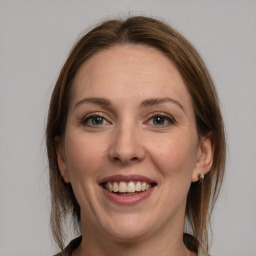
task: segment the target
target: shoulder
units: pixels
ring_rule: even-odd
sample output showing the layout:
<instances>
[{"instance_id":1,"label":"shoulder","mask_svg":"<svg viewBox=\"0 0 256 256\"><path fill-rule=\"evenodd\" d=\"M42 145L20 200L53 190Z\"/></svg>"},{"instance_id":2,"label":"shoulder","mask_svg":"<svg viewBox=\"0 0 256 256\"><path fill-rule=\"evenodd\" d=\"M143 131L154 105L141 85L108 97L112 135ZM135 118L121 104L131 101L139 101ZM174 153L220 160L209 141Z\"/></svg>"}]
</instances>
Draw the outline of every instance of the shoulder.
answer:
<instances>
[{"instance_id":1,"label":"shoulder","mask_svg":"<svg viewBox=\"0 0 256 256\"><path fill-rule=\"evenodd\" d=\"M60 253L53 255L54 256L62 256L62 255L61 251Z\"/></svg>"},{"instance_id":2,"label":"shoulder","mask_svg":"<svg viewBox=\"0 0 256 256\"><path fill-rule=\"evenodd\" d=\"M210 256L210 255L206 253L204 249L200 246L198 250L198 256Z\"/></svg>"},{"instance_id":3,"label":"shoulder","mask_svg":"<svg viewBox=\"0 0 256 256\"><path fill-rule=\"evenodd\" d=\"M66 248L65 247L64 251L54 255L55 256L72 256L72 252L79 246L82 240L82 236L81 236L79 237L78 237L70 242Z\"/></svg>"}]
</instances>

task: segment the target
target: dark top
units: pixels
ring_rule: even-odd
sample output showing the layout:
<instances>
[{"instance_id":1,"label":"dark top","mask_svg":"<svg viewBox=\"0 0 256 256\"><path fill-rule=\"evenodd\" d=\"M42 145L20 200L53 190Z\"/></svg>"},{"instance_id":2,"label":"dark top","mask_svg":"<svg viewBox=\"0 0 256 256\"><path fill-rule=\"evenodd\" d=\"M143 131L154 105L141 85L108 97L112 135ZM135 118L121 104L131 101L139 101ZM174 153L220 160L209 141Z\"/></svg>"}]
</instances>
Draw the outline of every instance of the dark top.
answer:
<instances>
[{"instance_id":1,"label":"dark top","mask_svg":"<svg viewBox=\"0 0 256 256\"><path fill-rule=\"evenodd\" d=\"M79 237L78 237L70 242L68 246L65 249L63 253L61 253L61 252L53 256L72 256L72 252L79 246L82 240L82 236L81 236Z\"/></svg>"},{"instance_id":2,"label":"dark top","mask_svg":"<svg viewBox=\"0 0 256 256\"><path fill-rule=\"evenodd\" d=\"M67 247L65 249L63 253L61 253L61 252L53 256L72 256L72 252L79 246L82 240L82 236L79 237L71 241ZM207 255L204 250L200 247L199 246L198 256L207 256Z\"/></svg>"}]
</instances>

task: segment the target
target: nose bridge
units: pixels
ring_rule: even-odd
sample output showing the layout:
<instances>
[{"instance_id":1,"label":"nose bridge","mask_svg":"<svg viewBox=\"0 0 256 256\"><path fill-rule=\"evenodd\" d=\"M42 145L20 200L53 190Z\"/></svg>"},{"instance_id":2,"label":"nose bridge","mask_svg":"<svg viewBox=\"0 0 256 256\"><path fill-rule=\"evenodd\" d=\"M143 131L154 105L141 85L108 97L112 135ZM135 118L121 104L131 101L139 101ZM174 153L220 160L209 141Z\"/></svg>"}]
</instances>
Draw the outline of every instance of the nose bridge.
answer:
<instances>
[{"instance_id":1,"label":"nose bridge","mask_svg":"<svg viewBox=\"0 0 256 256\"><path fill-rule=\"evenodd\" d=\"M116 126L113 132L111 147L109 151L110 156L111 160L119 161L123 163L126 163L132 161L139 161L143 159L145 154L140 134L139 128L135 121L133 120L129 120L129 119L122 122L121 122Z\"/></svg>"}]
</instances>

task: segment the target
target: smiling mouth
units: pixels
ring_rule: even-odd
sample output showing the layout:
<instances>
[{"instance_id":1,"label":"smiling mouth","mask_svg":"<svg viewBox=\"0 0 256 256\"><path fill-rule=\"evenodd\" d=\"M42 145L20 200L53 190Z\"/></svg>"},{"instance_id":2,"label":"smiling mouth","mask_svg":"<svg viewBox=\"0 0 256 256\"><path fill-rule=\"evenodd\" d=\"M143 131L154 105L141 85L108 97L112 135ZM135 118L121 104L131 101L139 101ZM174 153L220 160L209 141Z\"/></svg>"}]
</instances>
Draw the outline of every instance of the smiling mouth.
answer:
<instances>
[{"instance_id":1,"label":"smiling mouth","mask_svg":"<svg viewBox=\"0 0 256 256\"><path fill-rule=\"evenodd\" d=\"M107 182L101 183L101 186L106 190L115 194L122 196L134 196L144 192L151 189L157 185L156 183L149 183L145 181L128 181L130 182L122 181L111 181Z\"/></svg>"}]
</instances>

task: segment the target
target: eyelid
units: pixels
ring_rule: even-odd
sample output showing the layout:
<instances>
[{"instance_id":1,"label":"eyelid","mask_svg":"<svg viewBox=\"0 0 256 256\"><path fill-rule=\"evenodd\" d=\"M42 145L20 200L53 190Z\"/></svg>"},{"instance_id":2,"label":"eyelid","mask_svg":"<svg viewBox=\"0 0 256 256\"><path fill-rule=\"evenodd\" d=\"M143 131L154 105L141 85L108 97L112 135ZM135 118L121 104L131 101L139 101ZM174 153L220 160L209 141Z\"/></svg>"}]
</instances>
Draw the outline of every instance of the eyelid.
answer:
<instances>
[{"instance_id":1,"label":"eyelid","mask_svg":"<svg viewBox=\"0 0 256 256\"><path fill-rule=\"evenodd\" d=\"M111 124L111 121L108 119L111 119L106 113L102 112L92 112L88 114L87 114L82 117L81 122L83 124L85 124L85 120L86 121L91 117L99 117L104 118L107 122Z\"/></svg>"},{"instance_id":2,"label":"eyelid","mask_svg":"<svg viewBox=\"0 0 256 256\"><path fill-rule=\"evenodd\" d=\"M151 118L155 116L160 116L167 117L175 121L175 119L172 115L165 112L161 112L157 111L158 112L154 112L149 114L149 118Z\"/></svg>"},{"instance_id":3,"label":"eyelid","mask_svg":"<svg viewBox=\"0 0 256 256\"><path fill-rule=\"evenodd\" d=\"M171 124L167 125L159 125L158 129L159 128L162 128L167 126L175 124L176 122L175 118L171 115L165 112L154 112L153 114L152 112L146 122L148 122L154 117L161 116L159 117L164 117L170 120ZM157 125L153 125L151 126L155 126Z\"/></svg>"}]
</instances>

